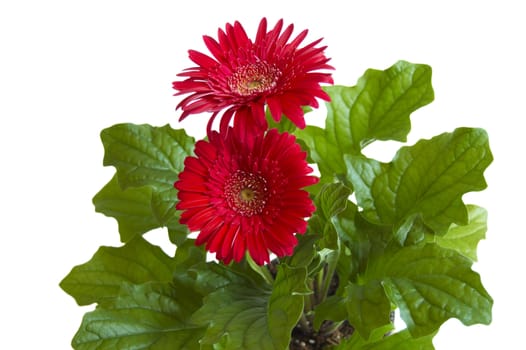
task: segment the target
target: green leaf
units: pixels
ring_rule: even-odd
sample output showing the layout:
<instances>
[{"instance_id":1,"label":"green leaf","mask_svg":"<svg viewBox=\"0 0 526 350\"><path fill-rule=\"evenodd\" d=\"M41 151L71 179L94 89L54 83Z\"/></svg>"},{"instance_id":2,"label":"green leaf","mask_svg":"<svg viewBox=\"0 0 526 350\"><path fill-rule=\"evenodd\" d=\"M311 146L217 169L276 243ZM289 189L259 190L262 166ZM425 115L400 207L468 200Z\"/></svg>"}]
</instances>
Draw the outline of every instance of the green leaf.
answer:
<instances>
[{"instance_id":1,"label":"green leaf","mask_svg":"<svg viewBox=\"0 0 526 350\"><path fill-rule=\"evenodd\" d=\"M345 210L351 191L346 187L340 183L325 184L314 200L317 209L311 220L313 221L309 223L309 230L318 233L322 233L321 239L319 242L319 247L335 250L339 249L338 246L338 236L333 223L333 218L342 211Z\"/></svg>"},{"instance_id":2,"label":"green leaf","mask_svg":"<svg viewBox=\"0 0 526 350\"><path fill-rule=\"evenodd\" d=\"M188 227L185 225L179 225L181 226L175 228L171 227L168 228L168 232L169 240L178 247L180 245L187 240L187 237L189 233Z\"/></svg>"},{"instance_id":3,"label":"green leaf","mask_svg":"<svg viewBox=\"0 0 526 350\"><path fill-rule=\"evenodd\" d=\"M380 175L388 170L388 165L380 162L374 159L367 158L363 156L349 155L344 155L344 160L348 170L347 175L348 179L353 186L358 205L365 209L374 208L375 200L373 196L372 189L375 181Z\"/></svg>"},{"instance_id":4,"label":"green leaf","mask_svg":"<svg viewBox=\"0 0 526 350\"><path fill-rule=\"evenodd\" d=\"M415 213L405 218L405 219L396 229L394 233L395 238L400 245L415 245L421 243L425 238L425 233L432 233L425 225L421 213Z\"/></svg>"},{"instance_id":5,"label":"green leaf","mask_svg":"<svg viewBox=\"0 0 526 350\"><path fill-rule=\"evenodd\" d=\"M350 179L355 187L362 187L356 190L358 203L364 210L364 214L368 219L378 223L395 225L395 232L410 217L415 214L421 214L425 224L438 234L444 234L452 223L463 225L467 223L467 211L461 197L467 192L482 190L487 186L482 173L492 160L486 132L482 129L460 128L451 133L445 133L428 140L421 140L411 147L402 147L395 156L392 162L385 166L378 166L377 162L360 157L351 156L346 158L350 173ZM371 174L375 175L373 182L367 179ZM356 181L357 177L364 181Z\"/></svg>"},{"instance_id":6,"label":"green leaf","mask_svg":"<svg viewBox=\"0 0 526 350\"><path fill-rule=\"evenodd\" d=\"M177 192L173 185L184 166L184 159L193 153L194 139L186 135L185 130L174 130L168 125L159 128L148 125L118 124L102 131L101 137L105 150L104 165L113 165L117 170L116 176L93 198L96 211L115 218L118 222L121 241L125 242L135 236L159 227L168 227L170 240L174 243L179 244L183 242L188 232L187 228L179 223L180 214L175 208L177 197Z\"/></svg>"},{"instance_id":7,"label":"green leaf","mask_svg":"<svg viewBox=\"0 0 526 350\"><path fill-rule=\"evenodd\" d=\"M305 284L306 268L291 268L280 264L272 291L264 284L257 286L246 283L233 283L217 290L206 297L203 307L194 314L192 320L199 324L209 324L205 335L201 340L203 344L212 344L223 341L223 348L240 350L244 349L281 350L287 348L290 341L292 328L296 325L303 309L303 299L305 294L310 292Z\"/></svg>"},{"instance_id":8,"label":"green leaf","mask_svg":"<svg viewBox=\"0 0 526 350\"><path fill-rule=\"evenodd\" d=\"M346 286L348 281L356 282L356 276L365 269L371 246L373 242L365 230L360 230L359 224L357 227L357 221L360 217L357 206L352 202L348 201L346 208L333 219L334 226L339 236L342 247L340 256L338 262L337 271L339 279L339 290Z\"/></svg>"},{"instance_id":9,"label":"green leaf","mask_svg":"<svg viewBox=\"0 0 526 350\"><path fill-rule=\"evenodd\" d=\"M158 247L149 243L141 237L137 237L121 247L101 247L88 262L74 267L71 271L60 283L62 289L73 297L79 305L87 305L93 303L106 304L113 301L117 296L123 283L130 283L139 284L153 281L167 282L172 280L172 274L175 268L175 262Z\"/></svg>"},{"instance_id":10,"label":"green leaf","mask_svg":"<svg viewBox=\"0 0 526 350\"><path fill-rule=\"evenodd\" d=\"M342 245L340 260L338 266L338 270L341 286L346 286L347 281L358 284L363 284L362 277L366 272L371 262L375 260L383 257L389 244L393 241L393 237L392 226L378 225L372 223L364 219L356 206L351 202L345 211L339 214L334 220L335 226L340 234Z\"/></svg>"},{"instance_id":11,"label":"green leaf","mask_svg":"<svg viewBox=\"0 0 526 350\"><path fill-rule=\"evenodd\" d=\"M273 339L275 349L284 349L290 342L292 330L298 322L303 311L305 295L311 294L311 290L306 286L307 270L304 268L293 268L280 264L278 267L278 272L276 278L268 304L267 315L268 318L267 325L270 335Z\"/></svg>"},{"instance_id":12,"label":"green leaf","mask_svg":"<svg viewBox=\"0 0 526 350\"><path fill-rule=\"evenodd\" d=\"M432 340L436 333L417 338L412 337L409 331L403 329L403 331L393 334L365 347L364 350L433 350L435 349L433 345Z\"/></svg>"},{"instance_id":13,"label":"green leaf","mask_svg":"<svg viewBox=\"0 0 526 350\"><path fill-rule=\"evenodd\" d=\"M434 243L416 246L410 246L390 251L384 255L370 262L365 278L370 281L381 280L386 293L392 302L400 308L400 313L413 337L425 336L434 332L448 319L452 317L456 318L466 325L470 325L478 323L489 324L491 320L492 299L482 285L478 274L471 270L472 261L452 250L442 248Z\"/></svg>"},{"instance_id":14,"label":"green leaf","mask_svg":"<svg viewBox=\"0 0 526 350\"><path fill-rule=\"evenodd\" d=\"M321 215L325 220L329 220L345 209L349 195L351 194L351 191L342 184L340 183L332 183L324 186L317 197L315 199L315 204L317 205L317 209L316 213Z\"/></svg>"},{"instance_id":15,"label":"green leaf","mask_svg":"<svg viewBox=\"0 0 526 350\"><path fill-rule=\"evenodd\" d=\"M246 261L243 260L239 263L237 263L226 266L223 264L212 262L202 263L195 265L190 268L189 273L193 278L195 282L194 288L199 293L204 296L208 295L216 291L229 285L245 285L256 289L263 285L267 285L265 281L261 278L259 274L252 270Z\"/></svg>"},{"instance_id":16,"label":"green leaf","mask_svg":"<svg viewBox=\"0 0 526 350\"><path fill-rule=\"evenodd\" d=\"M205 336L200 340L204 344L213 344L223 340L225 343L224 349L248 349L253 348L268 349L272 349L273 344L266 324L266 308L268 297L268 292L259 291L255 289L230 287L216 291L209 296L205 298L203 307L194 314L192 320L199 324L208 325ZM258 333L263 332L263 337Z\"/></svg>"},{"instance_id":17,"label":"green leaf","mask_svg":"<svg viewBox=\"0 0 526 350\"><path fill-rule=\"evenodd\" d=\"M346 167L343 158L344 154L360 154L363 147L375 140L392 140L405 141L410 128L410 114L419 108L431 102L434 97L431 82L431 70L429 66L401 61L384 71L369 69L358 81L357 85L352 87L340 86L329 86L324 88L332 99L327 105L328 112L325 129L308 125L304 130L296 130L295 133L303 142L308 149L310 159L317 163L321 176L321 183L334 182L334 178L345 182Z\"/></svg>"},{"instance_id":18,"label":"green leaf","mask_svg":"<svg viewBox=\"0 0 526 350\"><path fill-rule=\"evenodd\" d=\"M372 331L377 328L386 325L390 323L391 304L384 291L380 282L378 280L369 282L365 285L349 284L346 289L346 299L345 303L347 310L347 319L364 339L368 339Z\"/></svg>"},{"instance_id":19,"label":"green leaf","mask_svg":"<svg viewBox=\"0 0 526 350\"><path fill-rule=\"evenodd\" d=\"M468 224L462 226L454 224L450 227L449 231L443 236L438 236L434 235L429 237L429 241L433 241L443 247L455 250L473 261L477 261L477 246L480 240L484 239L487 228L487 211L483 208L473 205L468 205Z\"/></svg>"},{"instance_id":20,"label":"green leaf","mask_svg":"<svg viewBox=\"0 0 526 350\"><path fill-rule=\"evenodd\" d=\"M376 336L371 336L372 339L367 340L356 334L341 343L333 350L344 350L348 349L359 350L435 350L432 341L435 334L431 334L423 337L415 338L412 337L408 330L404 330L388 336L384 336L388 330L384 327L379 329Z\"/></svg>"},{"instance_id":21,"label":"green leaf","mask_svg":"<svg viewBox=\"0 0 526 350\"><path fill-rule=\"evenodd\" d=\"M180 221L181 212L175 209L177 194L177 190L173 187L160 190L154 189L152 194L151 205L151 211L157 223L157 227L167 227L170 241L178 246L186 240L190 232L186 225L180 224L179 219Z\"/></svg>"},{"instance_id":22,"label":"green leaf","mask_svg":"<svg viewBox=\"0 0 526 350\"><path fill-rule=\"evenodd\" d=\"M375 140L389 140L406 141L406 137L410 129L410 122L409 115L419 108L431 102L434 97L431 81L431 69L428 65L413 64L402 60L384 71L369 69L359 80L355 87L331 86L324 88L331 97L331 102L327 104L328 114L326 125L326 129L329 139L336 141L340 150L345 150L345 153L358 154L364 146Z\"/></svg>"},{"instance_id":23,"label":"green leaf","mask_svg":"<svg viewBox=\"0 0 526 350\"><path fill-rule=\"evenodd\" d=\"M206 261L206 252L203 246L195 246L195 239L187 239L178 246L176 250L174 259L174 264L176 267L176 271L184 272L193 267Z\"/></svg>"},{"instance_id":24,"label":"green leaf","mask_svg":"<svg viewBox=\"0 0 526 350\"><path fill-rule=\"evenodd\" d=\"M183 129L174 130L168 125L161 127L153 127L149 125L118 124L101 131L101 137L105 150L104 165L111 165L116 168L120 185L124 188L131 187L138 187L146 185L153 186L157 188L171 188L184 167L184 160L187 156L192 155L195 140L187 135Z\"/></svg>"},{"instance_id":25,"label":"green leaf","mask_svg":"<svg viewBox=\"0 0 526 350\"><path fill-rule=\"evenodd\" d=\"M336 322L342 321L346 319L348 314L346 309L345 298L336 295L332 295L316 306L314 312L314 316L313 325L314 329L319 330L322 324L325 320Z\"/></svg>"},{"instance_id":26,"label":"green leaf","mask_svg":"<svg viewBox=\"0 0 526 350\"><path fill-rule=\"evenodd\" d=\"M161 225L152 212L152 187L145 187L128 188L124 190L119 185L116 175L94 196L93 201L96 211L117 220L121 241L126 242L137 236L156 228Z\"/></svg>"},{"instance_id":27,"label":"green leaf","mask_svg":"<svg viewBox=\"0 0 526 350\"><path fill-rule=\"evenodd\" d=\"M276 128L278 131L282 132L286 132L290 133L294 132L297 128L295 124L288 118L283 115L281 118L278 122L275 121L272 116L269 109L267 108L265 112L268 125L268 129ZM304 113L308 112L312 109L303 107Z\"/></svg>"},{"instance_id":28,"label":"green leaf","mask_svg":"<svg viewBox=\"0 0 526 350\"><path fill-rule=\"evenodd\" d=\"M160 226L164 226L181 230L181 227L186 227L179 224L179 220L180 214L175 208L176 201L177 195L177 190L172 186L162 190L153 190L151 201L151 210L154 217Z\"/></svg>"},{"instance_id":29,"label":"green leaf","mask_svg":"<svg viewBox=\"0 0 526 350\"><path fill-rule=\"evenodd\" d=\"M314 126L308 126L304 129L297 129L294 133L307 149L310 160L316 164L320 173L320 183L330 183L339 177L344 177L346 172L345 165L343 162L341 153L343 150L339 149L337 144L329 139L324 129Z\"/></svg>"},{"instance_id":30,"label":"green leaf","mask_svg":"<svg viewBox=\"0 0 526 350\"><path fill-rule=\"evenodd\" d=\"M81 326L72 341L73 348L77 350L144 349L154 350L179 349L200 350L199 340L204 333L204 329L189 322L190 316L197 306L190 292L182 288L178 290L168 284L146 284L144 285L124 285L119 296L111 307L100 307L84 316Z\"/></svg>"},{"instance_id":31,"label":"green leaf","mask_svg":"<svg viewBox=\"0 0 526 350\"><path fill-rule=\"evenodd\" d=\"M282 263L292 267L307 267L312 261L316 255L317 252L315 248L316 242L321 238L317 235L310 235L297 235L298 243L294 250L294 253L290 256L283 257L281 260Z\"/></svg>"},{"instance_id":32,"label":"green leaf","mask_svg":"<svg viewBox=\"0 0 526 350\"><path fill-rule=\"evenodd\" d=\"M121 188L116 175L94 196L93 201L96 211L105 215L116 219L118 224L121 242L126 242L135 237L156 228L167 226L170 233L170 238L173 243L182 243L188 234L188 230L186 226L179 224L180 212L175 210L176 191L172 188L158 191L149 186Z\"/></svg>"}]
</instances>

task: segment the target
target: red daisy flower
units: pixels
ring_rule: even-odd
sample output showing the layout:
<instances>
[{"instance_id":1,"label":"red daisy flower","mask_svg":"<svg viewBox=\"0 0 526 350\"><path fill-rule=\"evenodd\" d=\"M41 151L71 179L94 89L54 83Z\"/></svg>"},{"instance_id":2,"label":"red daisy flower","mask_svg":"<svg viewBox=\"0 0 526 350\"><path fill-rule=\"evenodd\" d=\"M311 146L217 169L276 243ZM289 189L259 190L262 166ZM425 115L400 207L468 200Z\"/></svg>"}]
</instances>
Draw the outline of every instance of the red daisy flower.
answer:
<instances>
[{"instance_id":1,"label":"red daisy flower","mask_svg":"<svg viewBox=\"0 0 526 350\"><path fill-rule=\"evenodd\" d=\"M190 94L178 104L177 108L182 108L181 121L192 113L213 112L207 128L210 133L212 121L220 111L225 110L221 119L220 130L225 130L233 117L235 124L240 124L246 135L253 135L267 129L264 109L267 104L274 120L279 121L283 114L300 128L306 127L302 106L318 107L317 97L329 102L329 96L322 90L320 83L333 83L331 75L318 70L333 69L324 54L325 47L315 47L322 39L317 40L303 47L299 47L309 31L305 30L289 42L293 29L292 23L282 32L283 20L279 20L272 30L267 31L267 22L264 17L260 22L255 41L249 39L242 25L237 21L232 25L227 23L225 31L218 29L218 42L209 36L203 37L205 43L214 58L193 50L189 50L189 58L199 66L186 69L177 76L186 77L184 81L173 82L173 89L180 91L174 95Z\"/></svg>"},{"instance_id":2,"label":"red daisy flower","mask_svg":"<svg viewBox=\"0 0 526 350\"><path fill-rule=\"evenodd\" d=\"M197 246L206 243L205 249L216 253L216 258L227 264L232 260L239 262L247 251L257 264L262 265L269 260L269 251L279 256L291 255L297 242L295 235L304 233L307 226L305 218L311 216L315 208L307 192L301 188L317 183L318 178L308 175L313 171L306 163L306 154L295 141L295 137L287 133L279 133L275 128L266 133L255 136L255 143L246 143L241 141L241 132L235 127L224 136L212 131L208 141L198 141L195 146L196 157L186 157L185 168L174 185L178 190L178 201L176 208L183 211L180 222L187 225L191 231L200 231L196 240Z\"/></svg>"}]
</instances>

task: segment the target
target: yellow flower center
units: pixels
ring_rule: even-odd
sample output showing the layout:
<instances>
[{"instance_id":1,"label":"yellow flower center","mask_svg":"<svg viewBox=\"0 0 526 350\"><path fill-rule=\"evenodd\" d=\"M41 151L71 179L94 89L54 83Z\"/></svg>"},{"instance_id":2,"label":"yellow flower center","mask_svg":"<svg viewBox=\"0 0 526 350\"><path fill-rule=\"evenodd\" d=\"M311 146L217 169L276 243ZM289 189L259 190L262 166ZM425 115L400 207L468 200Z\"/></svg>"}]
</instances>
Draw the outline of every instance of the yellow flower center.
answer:
<instances>
[{"instance_id":1,"label":"yellow flower center","mask_svg":"<svg viewBox=\"0 0 526 350\"><path fill-rule=\"evenodd\" d=\"M240 195L240 199L244 201L250 201L254 199L256 195L254 191L255 190L253 190L249 188L245 188L241 190Z\"/></svg>"},{"instance_id":2,"label":"yellow flower center","mask_svg":"<svg viewBox=\"0 0 526 350\"><path fill-rule=\"evenodd\" d=\"M240 215L249 216L260 214L264 209L268 199L269 191L266 180L262 177L260 175L238 170L225 182L224 191L224 196L230 208Z\"/></svg>"}]
</instances>

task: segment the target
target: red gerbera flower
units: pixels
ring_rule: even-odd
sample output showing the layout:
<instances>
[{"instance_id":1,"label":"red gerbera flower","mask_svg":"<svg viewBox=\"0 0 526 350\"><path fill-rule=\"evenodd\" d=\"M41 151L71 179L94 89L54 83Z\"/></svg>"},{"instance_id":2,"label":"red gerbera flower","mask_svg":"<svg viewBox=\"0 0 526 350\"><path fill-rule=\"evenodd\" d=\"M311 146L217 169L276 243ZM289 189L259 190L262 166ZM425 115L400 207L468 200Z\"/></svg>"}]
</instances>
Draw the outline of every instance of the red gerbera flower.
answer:
<instances>
[{"instance_id":1,"label":"red gerbera flower","mask_svg":"<svg viewBox=\"0 0 526 350\"><path fill-rule=\"evenodd\" d=\"M197 141L195 148L196 157L187 157L184 169L175 185L178 190L179 201L175 208L183 211L180 222L187 225L191 231L200 231L196 241L197 246L205 243L208 251L216 253L216 258L228 264L232 259L239 262L247 251L256 263L262 265L269 260L269 251L279 256L291 255L297 242L295 234L305 232L307 225L305 218L311 216L315 208L307 192L301 188L318 182L317 178L309 175L312 170L306 163L306 154L295 141L295 137L287 133L280 133L275 129L270 130L265 134L256 135L254 143L246 143L241 141L240 131L235 127L224 136L214 131L210 134L209 141Z\"/></svg>"},{"instance_id":2,"label":"red gerbera flower","mask_svg":"<svg viewBox=\"0 0 526 350\"><path fill-rule=\"evenodd\" d=\"M190 114L213 112L207 128L210 133L212 123L217 114L225 109L221 122L220 130L225 130L233 117L235 124L240 124L246 135L253 135L267 128L264 109L267 104L274 120L279 121L283 114L301 129L305 127L304 113L301 106L319 107L316 97L328 101L329 97L321 88L320 83L333 83L331 75L317 70L334 69L326 63L330 60L324 56L325 47L315 47L322 39L317 40L301 48L299 46L309 32L305 30L289 42L293 29L292 23L282 32L283 20L279 20L272 30L267 31L267 22L264 17L260 22L255 41L250 40L240 22L226 25L226 31L218 29L218 42L209 36L204 36L204 41L214 58L193 50L189 50L189 58L199 66L187 69L179 75L188 79L173 83L173 88L179 91L176 95L191 93L176 106L183 109L180 121Z\"/></svg>"}]
</instances>

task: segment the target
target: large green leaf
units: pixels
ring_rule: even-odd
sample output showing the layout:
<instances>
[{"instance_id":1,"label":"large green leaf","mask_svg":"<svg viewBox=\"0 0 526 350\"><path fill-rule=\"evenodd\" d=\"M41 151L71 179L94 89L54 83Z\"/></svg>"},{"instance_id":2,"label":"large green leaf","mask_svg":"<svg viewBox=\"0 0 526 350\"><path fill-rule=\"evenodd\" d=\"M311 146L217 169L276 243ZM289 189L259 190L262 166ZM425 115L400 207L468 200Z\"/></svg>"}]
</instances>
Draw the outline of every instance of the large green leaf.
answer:
<instances>
[{"instance_id":1,"label":"large green leaf","mask_svg":"<svg viewBox=\"0 0 526 350\"><path fill-rule=\"evenodd\" d=\"M322 183L334 181L334 177L344 182L346 171L346 167L342 155L347 154L360 154L363 147L375 140L394 140L405 141L410 128L410 114L419 108L431 102L434 97L431 82L431 69L428 65L414 64L404 61L400 61L385 71L369 69L358 81L357 85L352 87L342 86L331 86L323 88L332 97L327 106L328 111L325 129L313 126L308 126L302 130L296 129L295 133L308 149L310 159L316 163L320 171Z\"/></svg>"},{"instance_id":2,"label":"large green leaf","mask_svg":"<svg viewBox=\"0 0 526 350\"><path fill-rule=\"evenodd\" d=\"M371 69L367 70L354 87L336 86L325 87L326 91L331 97L331 101L327 104L328 114L325 128L329 139L335 141L339 149L352 154L359 153L364 146L375 140L392 140L405 141L410 128L410 114L419 108L431 102L434 97L431 81L431 69L428 65L414 64L404 61L400 61L384 71Z\"/></svg>"},{"instance_id":3,"label":"large green leaf","mask_svg":"<svg viewBox=\"0 0 526 350\"><path fill-rule=\"evenodd\" d=\"M172 280L172 275L175 268L175 262L158 247L149 243L141 237L137 237L121 247L101 247L88 262L73 268L60 284L62 289L75 298L79 305L85 305L93 303L106 304L113 301L117 296L123 283L139 284L149 282L167 282Z\"/></svg>"},{"instance_id":4,"label":"large green leaf","mask_svg":"<svg viewBox=\"0 0 526 350\"><path fill-rule=\"evenodd\" d=\"M364 278L372 283L381 280L387 295L393 303L399 307L401 316L414 338L434 333L447 319L454 317L466 325L479 323L488 325L491 321L492 299L482 285L478 274L471 269L472 261L453 250L443 248L435 244L425 244L394 249L369 262L368 270Z\"/></svg>"},{"instance_id":5,"label":"large green leaf","mask_svg":"<svg viewBox=\"0 0 526 350\"><path fill-rule=\"evenodd\" d=\"M203 246L195 246L195 239L187 239L178 246L175 253L174 260L174 264L177 272L185 272L189 269L206 261L206 252Z\"/></svg>"},{"instance_id":6,"label":"large green leaf","mask_svg":"<svg viewBox=\"0 0 526 350\"><path fill-rule=\"evenodd\" d=\"M241 285L250 286L247 288L255 289L262 288L261 285L265 284L264 281L259 274L252 269L244 259L240 263L225 265L224 264L211 261L212 262L201 263L191 267L188 272L191 275L195 282L194 289L203 296L205 296L230 285Z\"/></svg>"},{"instance_id":7,"label":"large green leaf","mask_svg":"<svg viewBox=\"0 0 526 350\"><path fill-rule=\"evenodd\" d=\"M433 235L428 237L429 241L433 241L443 247L455 250L460 253L469 258L473 261L477 261L477 246L480 240L484 239L487 228L487 211L483 208L473 205L468 205L468 224L464 225L459 225L453 224L444 236L439 236Z\"/></svg>"},{"instance_id":8,"label":"large green leaf","mask_svg":"<svg viewBox=\"0 0 526 350\"><path fill-rule=\"evenodd\" d=\"M388 169L388 164L382 163L374 159L363 157L365 156L348 155L344 155L344 160L346 164L348 172L347 174L348 180L352 184L358 204L367 211L373 210L371 209L375 207L375 199L372 192L373 186L378 176L387 171Z\"/></svg>"},{"instance_id":9,"label":"large green leaf","mask_svg":"<svg viewBox=\"0 0 526 350\"><path fill-rule=\"evenodd\" d=\"M170 241L178 246L186 239L189 233L188 226L179 223L181 212L175 209L176 197L177 190L173 186L162 190L153 189L151 203L151 210L154 218L156 219L157 227L167 227Z\"/></svg>"},{"instance_id":10,"label":"large green leaf","mask_svg":"<svg viewBox=\"0 0 526 350\"><path fill-rule=\"evenodd\" d=\"M166 226L170 228L174 228L181 229L179 222L179 214L175 208L175 206L177 195L177 190L173 186L160 190L154 190L152 194L151 203L151 211L153 215L157 221L161 226Z\"/></svg>"},{"instance_id":11,"label":"large green leaf","mask_svg":"<svg viewBox=\"0 0 526 350\"><path fill-rule=\"evenodd\" d=\"M203 306L194 315L192 320L199 324L209 325L206 333L202 340L203 344L223 343L222 349L229 350L255 349L268 350L281 350L286 348L290 341L292 328L296 325L303 310L303 299L305 294L310 292L306 286L306 268L292 268L279 264L278 271L272 290L264 285L257 286L239 281L228 285L213 292L206 297Z\"/></svg>"},{"instance_id":12,"label":"large green leaf","mask_svg":"<svg viewBox=\"0 0 526 350\"><path fill-rule=\"evenodd\" d=\"M379 327L387 325L391 322L390 320L391 304L384 291L379 280L372 281L365 285L349 284L346 289L346 298L345 305L347 309L347 318L352 325L361 336L368 339L372 331Z\"/></svg>"},{"instance_id":13,"label":"large green leaf","mask_svg":"<svg viewBox=\"0 0 526 350\"><path fill-rule=\"evenodd\" d=\"M323 321L327 320L335 322L339 322L347 319L348 314L345 302L346 302L345 298L337 295L332 295L327 298L322 302L320 304L316 305L315 310L313 324L314 329L319 330L321 325L322 325Z\"/></svg>"},{"instance_id":14,"label":"large green leaf","mask_svg":"<svg viewBox=\"0 0 526 350\"><path fill-rule=\"evenodd\" d=\"M179 212L175 210L177 192L173 185L184 166L184 159L193 153L194 139L186 135L185 130L174 130L168 125L161 127L153 127L149 125L117 124L102 131L101 137L105 150L104 165L114 165L117 171L114 177L93 199L96 211L115 218L118 222L121 241L125 242L137 235L142 234L152 229L160 227L168 227L171 241L178 244L183 242L188 232L185 226L179 224Z\"/></svg>"},{"instance_id":15,"label":"large green leaf","mask_svg":"<svg viewBox=\"0 0 526 350\"><path fill-rule=\"evenodd\" d=\"M142 234L160 226L161 225L157 218L152 214L152 188L147 186L121 189L116 175L94 196L93 201L96 211L102 213L107 216L115 218L117 220L121 241L126 242L138 235Z\"/></svg>"},{"instance_id":16,"label":"large green leaf","mask_svg":"<svg viewBox=\"0 0 526 350\"><path fill-rule=\"evenodd\" d=\"M280 263L268 303L267 316L267 326L274 343L275 349L280 349L289 344L292 330L297 323L303 311L304 303L304 296L312 293L306 285L307 271L305 268L291 268Z\"/></svg>"},{"instance_id":17,"label":"large green leaf","mask_svg":"<svg viewBox=\"0 0 526 350\"><path fill-rule=\"evenodd\" d=\"M170 284L150 284L140 285L124 285L119 296L111 306L101 307L85 315L82 323L72 342L73 349L79 350L147 349L152 350L179 349L200 350L199 340L204 332L204 328L191 323L190 316L200 304L200 299L196 299L191 290L184 288L175 288Z\"/></svg>"},{"instance_id":18,"label":"large green leaf","mask_svg":"<svg viewBox=\"0 0 526 350\"><path fill-rule=\"evenodd\" d=\"M436 233L444 234L452 223L463 225L467 224L467 211L461 197L467 192L482 190L487 186L482 173L493 160L486 133L483 129L460 128L451 133L445 133L428 140L422 140L409 147L402 147L388 165L380 166L377 161L358 156L346 156L346 161L349 171L349 179L355 187L358 203L364 210L365 217L374 222L395 225L395 230L407 223L407 219L417 214L422 216L424 223ZM374 180L370 181L370 176L374 176Z\"/></svg>"},{"instance_id":19,"label":"large green leaf","mask_svg":"<svg viewBox=\"0 0 526 350\"><path fill-rule=\"evenodd\" d=\"M432 341L435 334L432 334L417 338L412 337L408 330L403 330L394 334L387 336L384 334L389 330L383 327L376 331L377 335L372 335L370 339L364 339L358 334L356 334L344 341L338 346L333 349L336 350L345 350L349 349L358 350L435 350Z\"/></svg>"},{"instance_id":20,"label":"large green leaf","mask_svg":"<svg viewBox=\"0 0 526 350\"><path fill-rule=\"evenodd\" d=\"M340 149L334 140L330 140L324 129L314 126L308 126L304 129L296 129L295 134L307 149L308 150L309 158L312 162L316 163L321 176L320 181L322 183L329 183L334 182L335 178L344 178L346 171L345 165L342 158L342 154L345 150Z\"/></svg>"},{"instance_id":21,"label":"large green leaf","mask_svg":"<svg viewBox=\"0 0 526 350\"><path fill-rule=\"evenodd\" d=\"M113 218L117 220L121 241L126 242L138 235L140 235L153 229L165 226L169 228L171 232L170 237L172 242L177 243L181 243L184 237L189 233L185 226L179 224L180 212L175 210L176 191L173 187L168 189L157 190L150 186L134 187L129 187L123 190L120 185L116 175L94 196L93 201L96 211ZM179 240L175 237L181 237Z\"/></svg>"},{"instance_id":22,"label":"large green leaf","mask_svg":"<svg viewBox=\"0 0 526 350\"><path fill-rule=\"evenodd\" d=\"M171 188L184 167L184 159L192 154L195 141L192 137L189 137L183 129L174 130L168 125L161 127L153 127L149 125L118 124L101 131L101 137L105 150L104 165L111 165L116 168L120 185L124 188L130 187L138 187L146 185L162 188Z\"/></svg>"},{"instance_id":23,"label":"large green leaf","mask_svg":"<svg viewBox=\"0 0 526 350\"><path fill-rule=\"evenodd\" d=\"M255 348L266 349L274 349L266 322L266 308L268 300L269 291L264 292L256 289L230 287L214 292L210 296L205 298L203 307L194 314L193 319L197 324L208 325L205 336L200 340L205 344L214 344L222 341L225 342L225 349L251 349Z\"/></svg>"}]
</instances>

